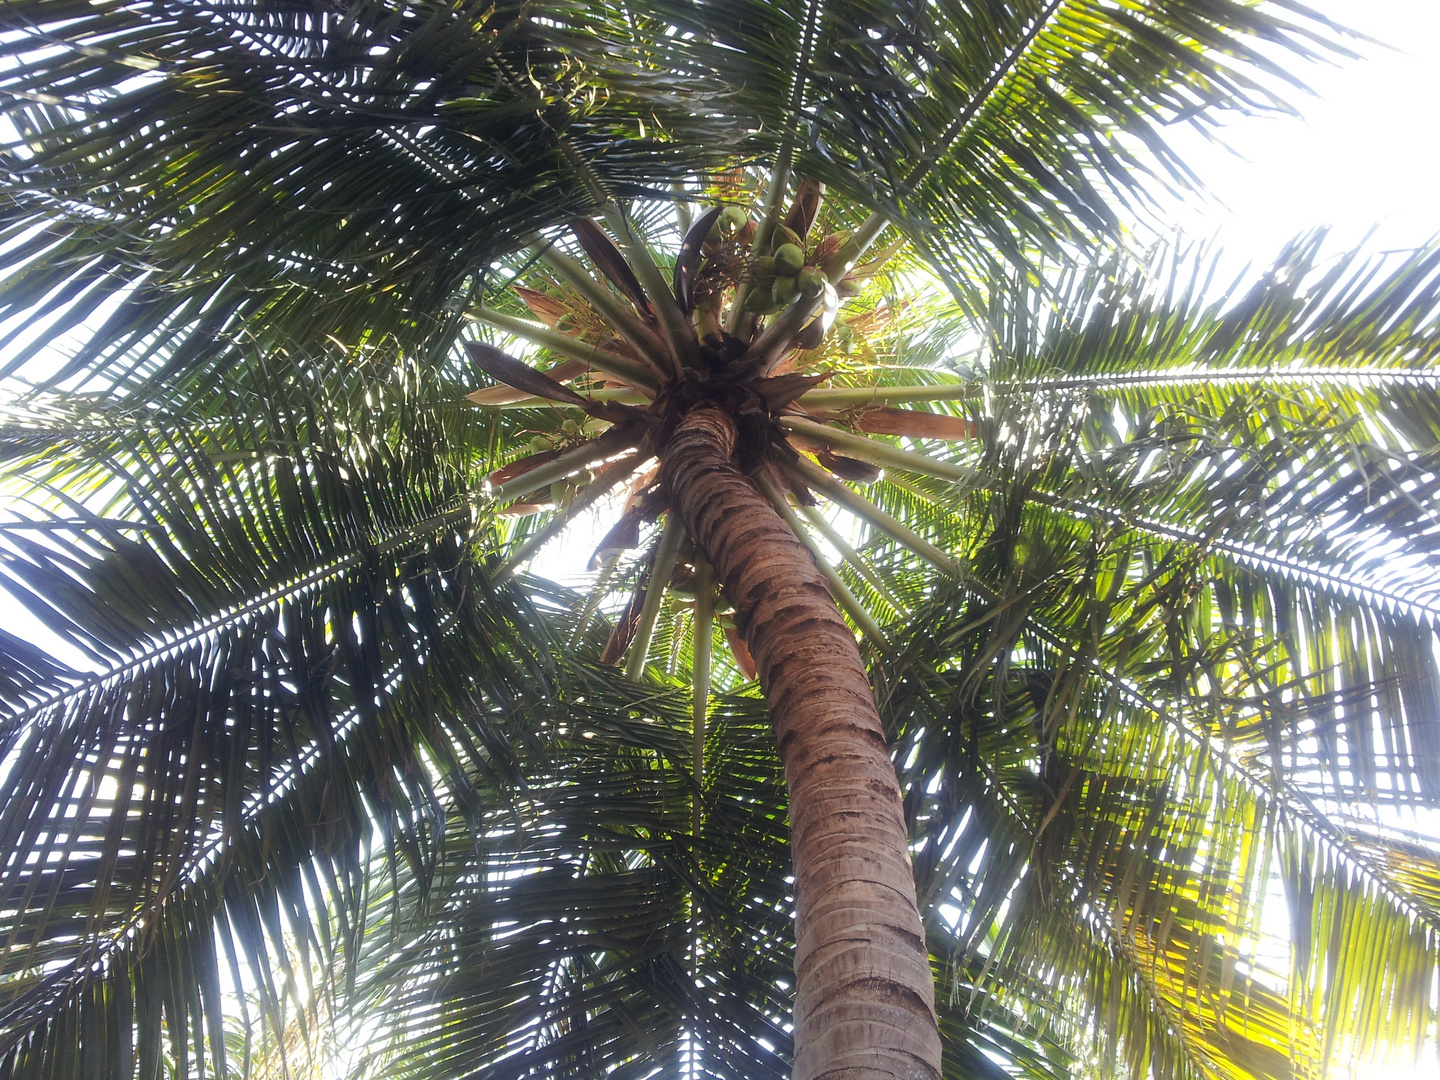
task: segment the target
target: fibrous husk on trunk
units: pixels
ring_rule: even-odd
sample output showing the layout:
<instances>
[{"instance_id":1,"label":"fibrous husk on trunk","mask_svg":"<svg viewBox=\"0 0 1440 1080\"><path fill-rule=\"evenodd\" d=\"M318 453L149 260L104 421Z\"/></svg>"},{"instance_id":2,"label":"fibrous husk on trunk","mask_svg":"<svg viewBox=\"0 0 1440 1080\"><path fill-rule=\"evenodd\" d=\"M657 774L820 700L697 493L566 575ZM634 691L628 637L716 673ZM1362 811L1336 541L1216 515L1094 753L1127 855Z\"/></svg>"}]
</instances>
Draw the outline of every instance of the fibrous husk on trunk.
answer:
<instances>
[{"instance_id":1,"label":"fibrous husk on trunk","mask_svg":"<svg viewBox=\"0 0 1440 1080\"><path fill-rule=\"evenodd\" d=\"M770 711L789 789L796 904L795 1079L849 1077L898 1077L939 1080L941 1059L931 966L918 909L899 785L860 651L810 551L734 462L738 433L734 419L718 408L701 406L685 416L666 445L661 475L674 511L680 513L699 552L713 567L735 612L736 633L751 654Z\"/></svg>"}]
</instances>

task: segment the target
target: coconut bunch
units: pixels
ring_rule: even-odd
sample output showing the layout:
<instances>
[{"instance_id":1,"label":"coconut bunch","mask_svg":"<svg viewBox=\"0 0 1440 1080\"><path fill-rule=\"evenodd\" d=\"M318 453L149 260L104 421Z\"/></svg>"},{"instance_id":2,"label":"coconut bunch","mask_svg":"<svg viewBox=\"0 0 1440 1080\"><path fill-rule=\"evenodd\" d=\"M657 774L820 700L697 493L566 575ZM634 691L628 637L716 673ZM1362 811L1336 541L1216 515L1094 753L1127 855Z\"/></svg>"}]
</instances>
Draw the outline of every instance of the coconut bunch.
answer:
<instances>
[{"instance_id":1,"label":"coconut bunch","mask_svg":"<svg viewBox=\"0 0 1440 1080\"><path fill-rule=\"evenodd\" d=\"M476 364L499 384L468 395L475 405L503 409L556 407L568 413L558 430L533 435L519 456L491 474L488 483L502 515L552 514L502 562L496 577L504 581L581 512L620 489L626 494L620 517L595 551L589 567L602 570L602 587L624 553L639 546L647 524L663 522L658 538L640 558L636 585L603 655L611 663L630 653L631 670L640 671L667 586L718 615L742 672L755 673L707 571L669 507L656 464L682 417L698 406L722 407L736 422L738 462L812 548L840 604L864 632L879 637L877 626L822 556L810 528L855 557L816 508L818 496L830 498L949 573L957 572L952 561L849 485L874 483L885 469L960 480L964 471L873 436L967 439L975 433L968 419L905 405L961 399L975 392L964 384L837 386L825 360L854 353L857 334L840 316L841 308L896 252L898 245L863 264L859 262L873 234L816 230L824 192L821 183L803 180L786 212L767 220L734 201L708 208L686 231L669 274L617 205L602 207L603 223L586 217L572 223L572 235L590 268L552 242L536 243L532 253L542 271L513 286L532 320L484 307L472 313L478 321L539 346L557 360L543 371L483 342L466 343Z\"/></svg>"}]
</instances>

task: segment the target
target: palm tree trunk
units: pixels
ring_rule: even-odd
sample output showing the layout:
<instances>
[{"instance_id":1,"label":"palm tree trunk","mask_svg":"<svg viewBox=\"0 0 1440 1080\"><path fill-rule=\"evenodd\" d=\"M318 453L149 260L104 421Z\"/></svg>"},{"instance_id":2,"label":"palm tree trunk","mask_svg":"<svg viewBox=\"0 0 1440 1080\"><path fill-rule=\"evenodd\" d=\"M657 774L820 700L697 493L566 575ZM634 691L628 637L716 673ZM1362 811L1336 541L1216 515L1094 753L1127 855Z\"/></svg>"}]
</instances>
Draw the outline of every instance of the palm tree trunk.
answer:
<instances>
[{"instance_id":1,"label":"palm tree trunk","mask_svg":"<svg viewBox=\"0 0 1440 1080\"><path fill-rule=\"evenodd\" d=\"M899 787L859 650L808 550L732 461L736 440L735 423L720 409L702 406L685 416L665 450L663 475L671 500L735 606L737 626L756 662L785 769L789 794L796 904L796 997L794 1011L796 1080L934 1080L940 1076L940 1045L933 1004L933 978L918 912Z\"/></svg>"}]
</instances>

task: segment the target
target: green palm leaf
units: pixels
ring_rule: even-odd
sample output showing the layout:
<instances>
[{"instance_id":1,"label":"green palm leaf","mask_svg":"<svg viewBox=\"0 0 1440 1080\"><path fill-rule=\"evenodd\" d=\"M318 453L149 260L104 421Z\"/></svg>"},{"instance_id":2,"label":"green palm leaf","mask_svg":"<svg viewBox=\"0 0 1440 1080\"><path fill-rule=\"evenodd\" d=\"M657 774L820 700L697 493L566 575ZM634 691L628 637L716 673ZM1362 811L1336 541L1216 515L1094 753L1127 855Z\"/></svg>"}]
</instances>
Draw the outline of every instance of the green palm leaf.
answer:
<instances>
[{"instance_id":1,"label":"green palm leaf","mask_svg":"<svg viewBox=\"0 0 1440 1080\"><path fill-rule=\"evenodd\" d=\"M13 124L0 233L5 369L60 388L6 407L0 458L24 516L0 523L0 582L85 660L77 671L0 634L4 949L0 969L0 1072L7 1076L270 1076L777 1075L825 1069L851 1000L816 975L858 935L816 936L844 889L816 890L817 834L850 844L895 825L873 865L914 863L918 910L874 916L870 963L917 969L873 979L920 1026L866 1042L952 1076L1311 1077L1376 1046L1421 1042L1434 1025L1440 858L1415 822L1440 799L1434 587L1436 254L1320 264L1318 237L1299 241L1237 299L1214 302L1203 253L1077 258L1145 202L1144 175L1190 184L1163 128L1281 105L1295 81L1271 56L1343 54L1336 29L1296 4L1053 1L997 4L805 2L268 5L58 3L9 4L0 77ZM588 599L525 572L542 546L607 499L621 519L596 554L603 576ZM854 696L866 738L794 718L860 667L849 630L862 630L877 712ZM871 753L880 764L827 819L813 810L839 790L811 766ZM752 522L769 531L761 555L795 571L767 593L731 539ZM81 344L57 369L46 351L70 330Z\"/></svg>"}]
</instances>

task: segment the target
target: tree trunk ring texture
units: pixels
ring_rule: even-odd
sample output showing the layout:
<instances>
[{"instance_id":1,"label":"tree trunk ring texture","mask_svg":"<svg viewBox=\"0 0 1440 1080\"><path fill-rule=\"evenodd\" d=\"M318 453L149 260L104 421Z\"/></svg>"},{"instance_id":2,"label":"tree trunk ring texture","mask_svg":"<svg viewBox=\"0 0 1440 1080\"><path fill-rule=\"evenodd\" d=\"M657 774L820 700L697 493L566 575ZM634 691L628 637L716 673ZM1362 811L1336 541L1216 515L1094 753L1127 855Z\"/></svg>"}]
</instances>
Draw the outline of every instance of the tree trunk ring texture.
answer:
<instances>
[{"instance_id":1,"label":"tree trunk ring texture","mask_svg":"<svg viewBox=\"0 0 1440 1080\"><path fill-rule=\"evenodd\" d=\"M721 409L701 406L684 417L664 451L663 480L693 539L714 568L736 613L736 624L755 661L787 777L796 899L795 1080L936 1080L940 1075L940 1043L935 1016L933 978L917 906L899 786L858 647L808 549L733 462L737 433L733 420Z\"/></svg>"}]
</instances>

